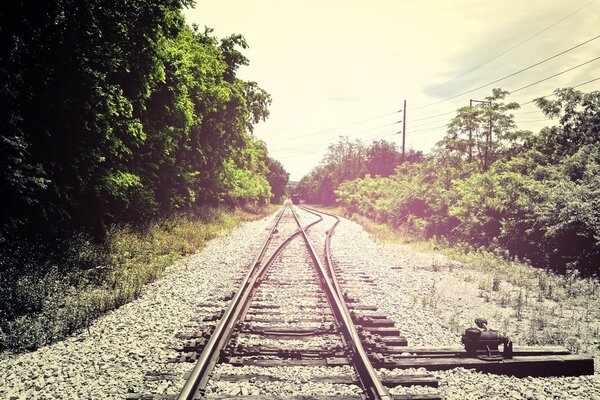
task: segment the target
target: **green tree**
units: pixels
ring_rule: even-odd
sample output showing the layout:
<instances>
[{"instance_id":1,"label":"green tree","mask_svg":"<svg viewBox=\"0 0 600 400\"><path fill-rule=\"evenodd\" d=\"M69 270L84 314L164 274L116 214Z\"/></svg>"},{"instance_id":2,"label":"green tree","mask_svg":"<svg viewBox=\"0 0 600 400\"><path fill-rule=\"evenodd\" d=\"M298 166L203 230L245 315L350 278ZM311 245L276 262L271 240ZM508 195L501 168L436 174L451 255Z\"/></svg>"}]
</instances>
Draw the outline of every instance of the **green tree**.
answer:
<instances>
[{"instance_id":1,"label":"green tree","mask_svg":"<svg viewBox=\"0 0 600 400\"><path fill-rule=\"evenodd\" d=\"M476 102L474 106L461 107L457 110L457 114L448 125L447 135L438 145L452 155L468 162L476 162L480 170L485 171L498 159L513 156L518 152L521 145L531 136L531 132L518 130L514 122L514 117L510 112L519 108L519 104L514 102L508 103L501 102L510 93L500 89L493 89L492 95L485 97L485 102Z\"/></svg>"},{"instance_id":2,"label":"green tree","mask_svg":"<svg viewBox=\"0 0 600 400\"><path fill-rule=\"evenodd\" d=\"M379 176L386 177L392 175L395 169L402 161L402 154L397 149L395 143L384 140L375 141L368 147L366 157L366 166L368 173L374 176Z\"/></svg>"},{"instance_id":3,"label":"green tree","mask_svg":"<svg viewBox=\"0 0 600 400\"><path fill-rule=\"evenodd\" d=\"M555 92L556 100L541 98L535 99L536 103L546 116L558 120L558 125L545 128L534 138L530 142L531 146L546 156L546 162L556 164L566 155L571 155L577 152L583 145L597 145L600 141L600 91L585 93L569 88L564 89L557 89Z\"/></svg>"},{"instance_id":4,"label":"green tree","mask_svg":"<svg viewBox=\"0 0 600 400\"><path fill-rule=\"evenodd\" d=\"M276 204L281 202L286 193L286 188L289 178L289 173L285 170L283 166L279 161L274 159L270 157L266 157L265 161L268 171L266 175L266 178L271 188L272 195L271 202Z\"/></svg>"},{"instance_id":5,"label":"green tree","mask_svg":"<svg viewBox=\"0 0 600 400\"><path fill-rule=\"evenodd\" d=\"M268 169L242 160L257 149L249 133L254 124L268 116L269 95L255 83L241 80L236 75L238 68L249 62L240 51L248 46L240 34L218 40L209 28L202 31L185 26L181 8L192 3L186 0L164 0L150 3L143 0L129 0L117 3L100 0L60 0L33 7L23 2L2 3L0 10L0 43L2 47L0 74L5 84L0 89L3 118L0 145L4 155L0 164L2 191L11 194L3 199L2 223L3 233L20 226L31 231L83 229L102 239L107 224L116 221L136 222L174 211L234 198L241 200L245 192L252 200L266 195L264 179ZM228 187L237 194L232 197L223 185L222 178L232 174L258 185L242 192L236 184ZM236 171L246 169L252 178L244 178Z\"/></svg>"}]
</instances>

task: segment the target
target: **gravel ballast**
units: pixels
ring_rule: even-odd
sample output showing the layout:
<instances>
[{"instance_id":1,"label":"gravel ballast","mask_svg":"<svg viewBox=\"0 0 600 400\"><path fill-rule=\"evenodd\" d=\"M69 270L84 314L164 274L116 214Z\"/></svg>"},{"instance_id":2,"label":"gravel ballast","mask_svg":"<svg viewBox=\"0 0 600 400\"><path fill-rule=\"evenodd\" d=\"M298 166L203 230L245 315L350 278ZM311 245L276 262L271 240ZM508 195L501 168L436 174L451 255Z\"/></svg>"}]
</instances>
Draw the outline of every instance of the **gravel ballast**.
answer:
<instances>
[{"instance_id":1,"label":"gravel ballast","mask_svg":"<svg viewBox=\"0 0 600 400\"><path fill-rule=\"evenodd\" d=\"M376 242L360 225L342 218L332 239L332 258L342 267L359 267L375 280L376 288L356 293L362 304L376 305L393 320L412 346L460 346L460 337L455 331L457 326L463 329L474 325L473 320L477 317L487 317L491 327L499 329L497 317L510 315L512 311L482 299L476 283L461 280L460 265L439 254L422 253L407 245ZM552 378L533 378L519 379L512 377L480 373L461 368L433 373L439 379L441 394L447 399L600 399L600 380L598 361L596 357L596 373L592 376ZM391 394L401 394L407 392L422 392L421 388L399 388L391 389ZM516 328L509 332L516 344L523 344L515 323ZM381 374L406 374L401 370L384 370Z\"/></svg>"},{"instance_id":2,"label":"gravel ballast","mask_svg":"<svg viewBox=\"0 0 600 400\"><path fill-rule=\"evenodd\" d=\"M3 354L0 361L0 399L120 399L132 393L161 396L176 394L184 382L184 374L194 366L190 363L169 363L183 342L176 335L194 330L201 319L227 306L228 302L219 300L236 289L237 281L246 271L274 219L270 217L243 224L229 233L210 241L202 251L175 264L162 279L146 287L140 298L98 319L86 330L65 340L29 353L15 355ZM377 243L359 224L343 219L336 230L332 243L333 260L341 269L360 270L374 279L376 287L355 285L351 292L359 298L362 304L378 306L380 312L388 315L407 338L410 346L437 346L460 345L460 338L454 330L471 326L475 317L488 317L491 328L499 328L497 318L510 312L505 309L482 299L476 283L464 281L452 268L461 268L443 256L422 253L406 245ZM563 378L532 378L522 379L478 373L461 368L433 373L440 381L439 392L447 399L600 399L600 375ZM310 379L317 370L302 367L269 370L246 367L239 369L223 364L216 367L215 374L272 374L284 378L284 383L261 383L260 392L288 394L333 394L341 388L315 385ZM223 389L217 383L212 390L233 395L255 394L252 387L241 384L236 388L223 382ZM413 393L436 393L429 388L399 388L390 389L392 394ZM351 373L350 366L320 372L329 375L345 375ZM379 370L380 375L406 374L412 371L398 370ZM305 390L289 383L297 380L299 374L306 383ZM318 224L310 234L314 240L322 230ZM453 266L432 271L432 264ZM285 231L277 235L282 237L290 232Z\"/></svg>"}]
</instances>

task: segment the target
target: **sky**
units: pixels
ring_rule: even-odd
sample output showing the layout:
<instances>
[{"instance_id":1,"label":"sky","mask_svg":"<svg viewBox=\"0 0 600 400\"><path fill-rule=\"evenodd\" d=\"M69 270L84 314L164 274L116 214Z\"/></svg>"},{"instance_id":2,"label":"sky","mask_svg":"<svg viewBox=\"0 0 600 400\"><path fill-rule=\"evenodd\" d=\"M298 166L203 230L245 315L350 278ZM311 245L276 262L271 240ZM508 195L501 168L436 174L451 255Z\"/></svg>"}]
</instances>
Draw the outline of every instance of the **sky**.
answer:
<instances>
[{"instance_id":1,"label":"sky","mask_svg":"<svg viewBox=\"0 0 600 400\"><path fill-rule=\"evenodd\" d=\"M329 145L343 136L361 140L366 144L383 139L402 143L403 100L406 100L406 148L428 152L445 135L445 128L458 107L469 105L469 99L482 100L496 87L511 91L507 99L524 105L514 113L518 128L536 131L552 123L530 101L537 97L551 95L557 87L574 87L585 92L600 90L600 79L600 58L600 43L600 23L600 0L506 0L502 1L440 0L196 0L195 8L185 10L186 22L211 27L218 38L238 33L245 37L250 47L243 52L251 63L238 71L238 78L256 82L272 96L269 119L255 126L254 135L266 143L272 157L281 161L293 180L299 180L321 161ZM540 62L541 64L491 85L486 85ZM536 82L560 74L541 83ZM485 85L481 89L462 94Z\"/></svg>"}]
</instances>

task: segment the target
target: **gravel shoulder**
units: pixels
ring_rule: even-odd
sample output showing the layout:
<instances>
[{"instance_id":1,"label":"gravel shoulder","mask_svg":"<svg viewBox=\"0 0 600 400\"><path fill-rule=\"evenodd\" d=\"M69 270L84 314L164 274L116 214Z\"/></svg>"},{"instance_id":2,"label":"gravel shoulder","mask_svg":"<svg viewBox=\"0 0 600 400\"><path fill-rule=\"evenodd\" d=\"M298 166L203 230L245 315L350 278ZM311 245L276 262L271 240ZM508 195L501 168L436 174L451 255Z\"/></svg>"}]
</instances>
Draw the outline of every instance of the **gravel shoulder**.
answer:
<instances>
[{"instance_id":1,"label":"gravel shoulder","mask_svg":"<svg viewBox=\"0 0 600 400\"><path fill-rule=\"evenodd\" d=\"M473 320L480 316L488 319L490 327L506 332L517 345L526 345L524 327L530 325L527 316L521 321L516 321L511 308L500 306L483 298L478 285L460 265L441 254L424 253L408 245L378 242L358 224L342 218L333 238L332 247L334 261L343 265L360 265L365 273L375 279L377 289L365 291L360 298L361 303L376 305L393 320L408 340L410 346L460 346L460 332L474 325ZM479 373L470 370L460 369L433 373L439 378L441 392L448 400L457 399L600 399L600 361L596 352L591 352L595 356L596 374L592 376L555 378L531 378L523 379ZM406 372L384 370L384 374L401 374ZM391 393L400 394L407 389L394 389ZM418 388L410 388L414 393Z\"/></svg>"}]
</instances>

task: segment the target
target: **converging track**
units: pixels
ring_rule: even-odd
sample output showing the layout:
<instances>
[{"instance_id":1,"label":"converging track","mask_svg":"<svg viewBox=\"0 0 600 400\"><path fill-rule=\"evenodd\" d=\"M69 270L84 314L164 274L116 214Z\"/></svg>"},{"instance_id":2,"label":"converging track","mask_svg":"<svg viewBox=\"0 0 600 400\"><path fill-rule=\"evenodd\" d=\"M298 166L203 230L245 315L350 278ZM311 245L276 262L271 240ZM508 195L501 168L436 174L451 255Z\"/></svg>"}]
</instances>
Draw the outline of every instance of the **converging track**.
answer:
<instances>
[{"instance_id":1,"label":"converging track","mask_svg":"<svg viewBox=\"0 0 600 400\"><path fill-rule=\"evenodd\" d=\"M206 398L221 399L239 395L249 399L268 398L307 399L393 399L439 399L438 395L414 395L390 396L384 383L392 386L405 385L437 386L437 381L432 376L422 375L416 376L406 375L392 382L382 382L372 364L374 339L388 345L406 345L406 341L385 317L375 313L376 307L357 304L340 285L330 254L331 238L339 221L338 217L302 207L286 205L277 215L266 239L236 292L232 296L228 307L214 327L208 327L183 347L191 355L185 359L189 361L198 359L178 398L187 400ZM317 224L326 224L326 234L313 234L312 242L306 231ZM243 385L223 390L221 382L243 382ZM287 382L286 389L272 382ZM315 249L316 245L322 256Z\"/></svg>"}]
</instances>

